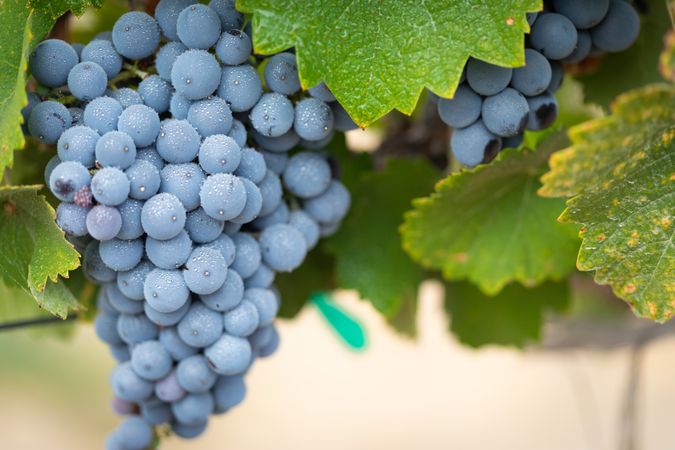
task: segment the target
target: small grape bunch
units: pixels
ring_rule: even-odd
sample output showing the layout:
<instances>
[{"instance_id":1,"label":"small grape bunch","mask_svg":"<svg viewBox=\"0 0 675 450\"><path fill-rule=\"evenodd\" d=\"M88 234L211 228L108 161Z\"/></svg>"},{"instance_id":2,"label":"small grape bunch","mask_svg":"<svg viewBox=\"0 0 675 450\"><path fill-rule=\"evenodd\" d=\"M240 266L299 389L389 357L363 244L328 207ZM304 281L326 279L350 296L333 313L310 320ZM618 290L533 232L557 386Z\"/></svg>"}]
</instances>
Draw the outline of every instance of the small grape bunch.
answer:
<instances>
[{"instance_id":1,"label":"small grape bunch","mask_svg":"<svg viewBox=\"0 0 675 450\"><path fill-rule=\"evenodd\" d=\"M161 426L184 438L193 438L204 432L210 415L224 413L243 401L246 390L244 378L255 360L273 354L280 340L273 323L282 299L274 285L275 273L295 271L321 238L335 233L350 207L350 193L335 175L335 163L324 149L336 132L356 127L324 83L302 93L294 54L290 50L267 58L252 55L250 32L242 31L244 19L231 1L213 0L208 6L191 0L160 0L154 17L136 10L120 16L110 33L102 33L84 46L53 39L42 41L31 54L29 66L42 94L31 93L24 112L27 133L40 142L56 145L56 154L45 167L45 181L59 202L56 221L83 256L83 268L89 279L100 285L95 331L119 363L111 375L114 411L127 417L105 442L108 449L144 449L149 447ZM262 79L257 66L263 63Z\"/></svg>"}]
</instances>

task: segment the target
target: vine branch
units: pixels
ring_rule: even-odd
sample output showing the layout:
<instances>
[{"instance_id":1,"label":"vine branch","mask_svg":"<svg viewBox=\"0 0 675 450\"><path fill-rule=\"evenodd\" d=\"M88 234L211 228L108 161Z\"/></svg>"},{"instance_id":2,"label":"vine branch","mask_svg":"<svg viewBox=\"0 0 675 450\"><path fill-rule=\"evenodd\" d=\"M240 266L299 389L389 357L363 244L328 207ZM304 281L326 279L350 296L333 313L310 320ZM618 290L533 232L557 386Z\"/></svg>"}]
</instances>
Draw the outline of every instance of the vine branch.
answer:
<instances>
[{"instance_id":1,"label":"vine branch","mask_svg":"<svg viewBox=\"0 0 675 450\"><path fill-rule=\"evenodd\" d=\"M36 318L0 323L0 331L6 331L29 327L34 326L57 324L66 323L77 319L77 315L71 315L64 319L56 317L36 317Z\"/></svg>"}]
</instances>

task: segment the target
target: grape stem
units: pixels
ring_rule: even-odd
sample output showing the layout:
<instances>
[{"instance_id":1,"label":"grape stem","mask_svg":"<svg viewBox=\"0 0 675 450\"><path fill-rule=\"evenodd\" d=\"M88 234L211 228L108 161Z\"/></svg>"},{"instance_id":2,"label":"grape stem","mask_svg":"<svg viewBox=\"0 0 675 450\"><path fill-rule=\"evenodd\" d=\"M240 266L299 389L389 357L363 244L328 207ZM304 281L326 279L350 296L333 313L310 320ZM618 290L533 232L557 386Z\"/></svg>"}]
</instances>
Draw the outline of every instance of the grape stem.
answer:
<instances>
[{"instance_id":1,"label":"grape stem","mask_svg":"<svg viewBox=\"0 0 675 450\"><path fill-rule=\"evenodd\" d=\"M43 325L57 324L64 323L77 319L77 315L71 315L64 319L56 317L36 317L36 318L0 323L0 331L6 331L34 326Z\"/></svg>"}]
</instances>

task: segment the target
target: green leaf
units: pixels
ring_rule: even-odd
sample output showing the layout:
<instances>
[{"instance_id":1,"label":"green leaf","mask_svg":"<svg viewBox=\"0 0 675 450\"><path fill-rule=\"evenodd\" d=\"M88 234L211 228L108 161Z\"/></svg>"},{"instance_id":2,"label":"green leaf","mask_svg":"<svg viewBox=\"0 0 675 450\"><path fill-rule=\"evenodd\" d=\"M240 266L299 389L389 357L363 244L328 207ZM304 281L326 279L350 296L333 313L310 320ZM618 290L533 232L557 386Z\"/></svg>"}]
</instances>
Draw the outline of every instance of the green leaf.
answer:
<instances>
[{"instance_id":1,"label":"green leaf","mask_svg":"<svg viewBox=\"0 0 675 450\"><path fill-rule=\"evenodd\" d=\"M79 265L79 255L70 243L65 239L63 231L59 229L55 222L55 211L38 192L40 186L25 186L21 187L0 187L0 275L8 286L20 288L34 296L39 305L55 315L66 317L68 309L77 309L78 303L63 284L58 284L59 277L67 277L69 271L76 269Z\"/></svg>"},{"instance_id":2,"label":"green leaf","mask_svg":"<svg viewBox=\"0 0 675 450\"><path fill-rule=\"evenodd\" d=\"M664 39L664 47L659 59L659 67L662 77L668 81L675 82L675 30L670 30Z\"/></svg>"},{"instance_id":3,"label":"green leaf","mask_svg":"<svg viewBox=\"0 0 675 450\"><path fill-rule=\"evenodd\" d=\"M412 199L429 192L438 176L437 172L427 161L414 159L407 160L391 159L383 171L366 174L352 189L352 208L341 229L336 235L326 241L326 246L336 257L336 273L339 287L358 290L362 298L369 300L385 317L393 317L405 303L416 299L418 286L425 273L402 251L398 229L404 212L409 207Z\"/></svg>"},{"instance_id":4,"label":"green leaf","mask_svg":"<svg viewBox=\"0 0 675 450\"><path fill-rule=\"evenodd\" d=\"M403 231L404 247L412 257L426 267L441 270L448 280L467 279L476 284L488 295L495 295L507 284L517 281L527 286L533 286L547 279L560 279L574 268L574 259L578 245L574 227L555 222L563 203L559 200L542 198L537 195L538 179L545 169L550 150L543 146L537 151L507 149L500 153L496 161L491 164L453 174L437 184L435 194L414 201L414 209L407 213ZM554 139L546 142L551 146L557 145Z\"/></svg>"},{"instance_id":5,"label":"green leaf","mask_svg":"<svg viewBox=\"0 0 675 450\"><path fill-rule=\"evenodd\" d=\"M576 266L583 271L595 271L595 282L611 285L615 294L629 303L637 315L665 322L675 311L675 248L673 244L675 205L675 87L671 85L653 85L621 95L613 104L613 114L609 117L588 122L569 130L573 146L553 156L551 160L551 171L543 177L542 194L552 196L575 196L569 201L559 220L584 225L581 232L582 242Z\"/></svg>"},{"instance_id":6,"label":"green leaf","mask_svg":"<svg viewBox=\"0 0 675 450\"><path fill-rule=\"evenodd\" d=\"M559 283L547 282L533 288L527 288L516 283L506 286L496 297L488 297L473 285L465 282L447 283L445 308L451 319L450 328L461 342L472 347L478 347L489 344L493 344L523 347L540 339L542 323L548 311L562 311L567 307L570 295L567 283Z\"/></svg>"},{"instance_id":7,"label":"green leaf","mask_svg":"<svg viewBox=\"0 0 675 450\"><path fill-rule=\"evenodd\" d=\"M542 0L465 1L459 0L369 0L365 1L329 0L237 0L237 6L244 12L253 13L253 32L256 52L267 54L295 47L302 86L306 89L324 80L357 124L366 126L395 108L407 114L411 114L424 87L442 96L449 97L454 93L467 58L471 56L499 65L514 67L524 64L523 33L530 30L524 13L542 9Z\"/></svg>"},{"instance_id":8,"label":"green leaf","mask_svg":"<svg viewBox=\"0 0 675 450\"><path fill-rule=\"evenodd\" d=\"M30 7L45 15L53 20L55 20L69 10L70 10L77 15L84 13L85 9L90 6L99 7L103 4L103 0L29 0Z\"/></svg>"}]
</instances>

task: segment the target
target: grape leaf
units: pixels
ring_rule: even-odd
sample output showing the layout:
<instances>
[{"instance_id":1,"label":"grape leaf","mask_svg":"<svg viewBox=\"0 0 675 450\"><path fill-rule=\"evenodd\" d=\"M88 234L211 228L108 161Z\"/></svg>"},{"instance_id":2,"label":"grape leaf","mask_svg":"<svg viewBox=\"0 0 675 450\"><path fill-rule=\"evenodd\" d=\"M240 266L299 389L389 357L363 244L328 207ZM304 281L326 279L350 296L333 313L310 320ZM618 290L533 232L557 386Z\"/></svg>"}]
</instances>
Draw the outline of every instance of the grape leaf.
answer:
<instances>
[{"instance_id":1,"label":"grape leaf","mask_svg":"<svg viewBox=\"0 0 675 450\"><path fill-rule=\"evenodd\" d=\"M562 311L567 307L570 295L567 283L547 282L533 288L528 288L516 283L508 285L495 297L488 297L470 283L465 282L447 283L445 309L451 318L450 329L461 342L472 347L478 347L489 344L523 347L540 339L542 323L548 311Z\"/></svg>"},{"instance_id":2,"label":"grape leaf","mask_svg":"<svg viewBox=\"0 0 675 450\"><path fill-rule=\"evenodd\" d=\"M426 160L413 160L391 159L383 171L366 174L352 189L352 208L342 227L336 235L326 241L326 248L336 256L336 272L339 287L357 290L363 298L368 300L384 315L389 318L395 315L405 303L416 298L418 286L425 273L402 251L398 229L404 212L409 207L412 199L430 191L438 176L437 172Z\"/></svg>"},{"instance_id":3,"label":"grape leaf","mask_svg":"<svg viewBox=\"0 0 675 450\"><path fill-rule=\"evenodd\" d=\"M65 13L66 11L71 10L74 14L79 15L83 14L86 8L90 6L99 7L103 4L103 0L29 0L30 7L49 17L53 20L55 20Z\"/></svg>"},{"instance_id":4,"label":"grape leaf","mask_svg":"<svg viewBox=\"0 0 675 450\"><path fill-rule=\"evenodd\" d=\"M613 114L607 118L590 121L569 130L573 146L554 155L550 161L551 171L541 178L544 184L540 193L549 196L573 196L560 218L561 221L582 224L582 243L576 266L582 271L595 271L595 282L610 285L617 296L627 301L637 315L663 321L669 319L675 311L675 248L673 244L675 204L675 89L673 85L657 84L623 94L613 104Z\"/></svg>"},{"instance_id":5,"label":"grape leaf","mask_svg":"<svg viewBox=\"0 0 675 450\"><path fill-rule=\"evenodd\" d=\"M0 187L0 276L9 287L17 287L34 296L39 305L55 315L66 317L68 309L77 309L78 303L69 291L61 284L57 283L60 277L67 277L70 270L76 269L79 265L79 255L70 243L65 240L64 234L55 223L55 212L42 195L38 195L39 186L25 186L21 187Z\"/></svg>"},{"instance_id":6,"label":"grape leaf","mask_svg":"<svg viewBox=\"0 0 675 450\"><path fill-rule=\"evenodd\" d=\"M306 89L324 80L358 125L366 126L395 108L407 114L411 114L424 87L444 97L453 96L467 58L471 56L499 65L514 67L524 64L523 33L530 30L524 13L542 9L542 0L465 1L461 0L370 0L366 1L304 0L238 0L237 5L243 12L253 13L253 33L256 53L270 54L295 46L302 86Z\"/></svg>"},{"instance_id":7,"label":"grape leaf","mask_svg":"<svg viewBox=\"0 0 675 450\"><path fill-rule=\"evenodd\" d=\"M412 257L426 267L441 270L447 280L467 279L476 284L488 295L495 295L507 284L517 280L527 286L533 286L547 279L561 279L573 268L578 243L574 227L556 222L556 218L563 204L560 200L537 197L538 178L545 169L551 147L558 146L553 137L537 151L507 149L491 164L453 174L437 184L435 193L415 201L413 209L407 213L402 229L404 247Z\"/></svg>"},{"instance_id":8,"label":"grape leaf","mask_svg":"<svg viewBox=\"0 0 675 450\"><path fill-rule=\"evenodd\" d=\"M668 81L675 82L675 30L670 30L664 39L664 47L659 59L659 67L661 75Z\"/></svg>"}]
</instances>

